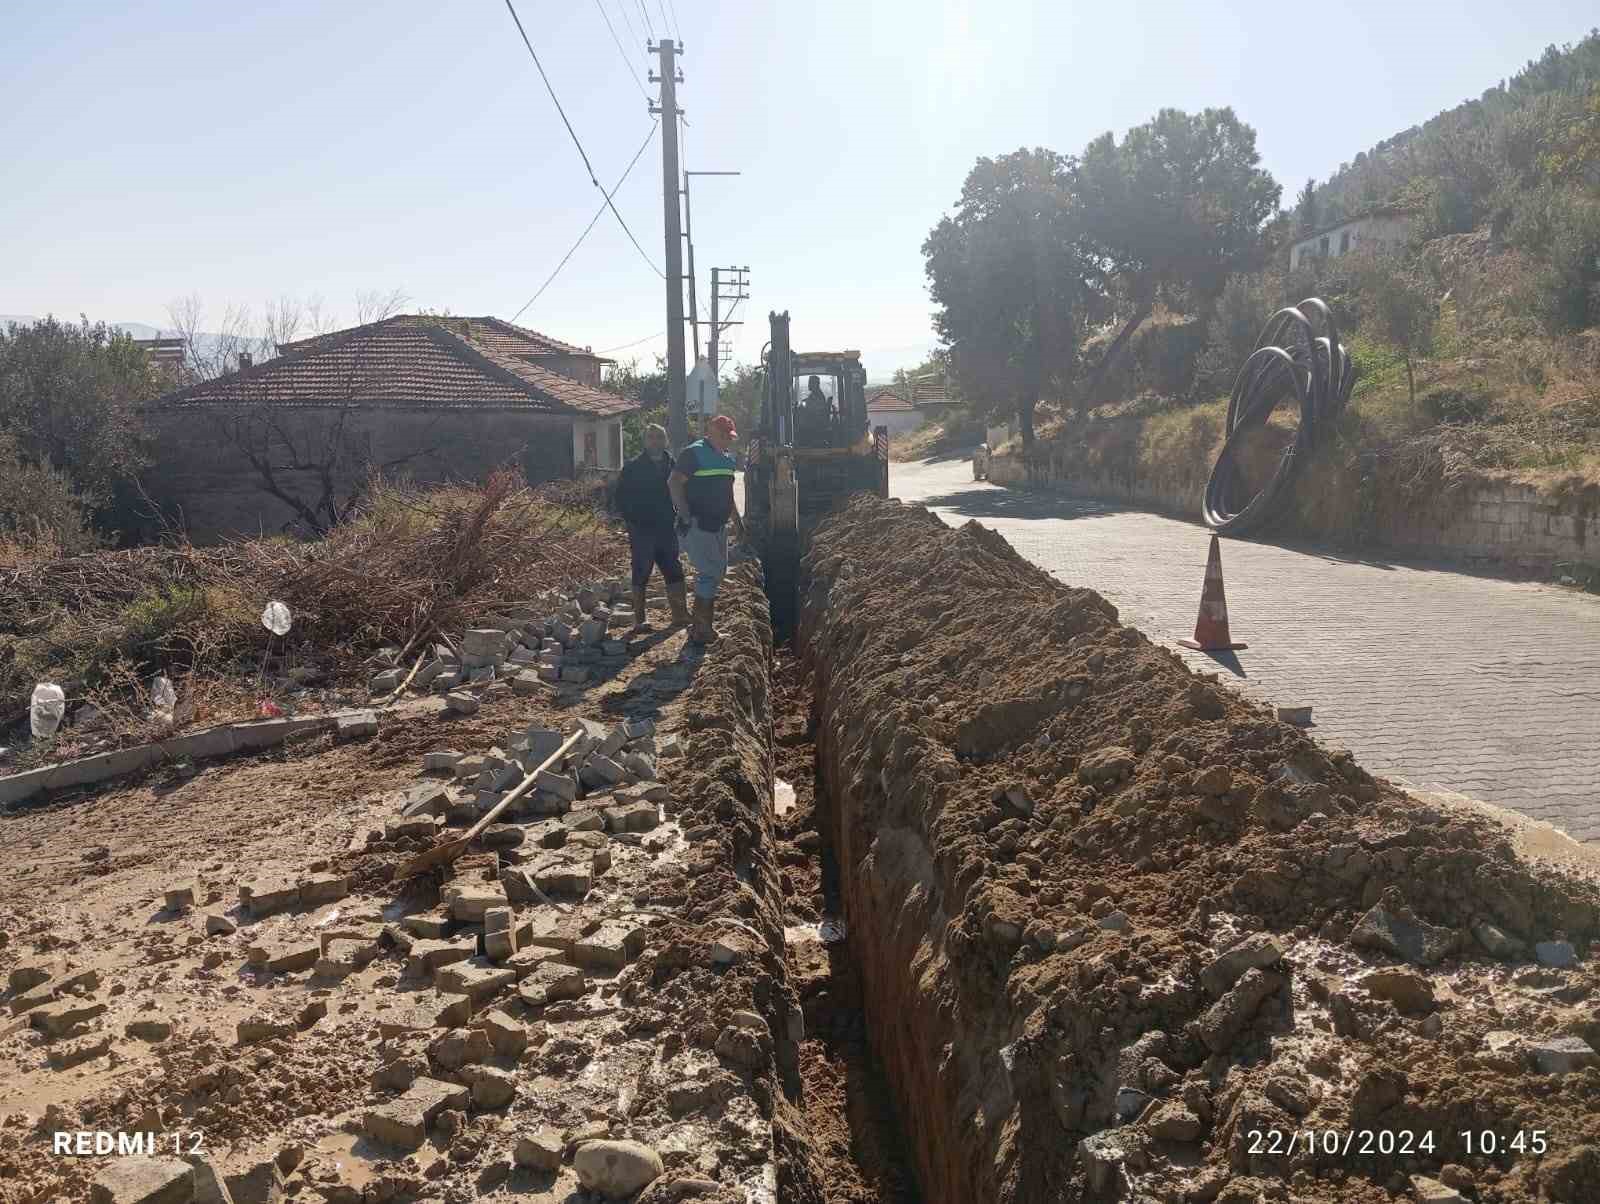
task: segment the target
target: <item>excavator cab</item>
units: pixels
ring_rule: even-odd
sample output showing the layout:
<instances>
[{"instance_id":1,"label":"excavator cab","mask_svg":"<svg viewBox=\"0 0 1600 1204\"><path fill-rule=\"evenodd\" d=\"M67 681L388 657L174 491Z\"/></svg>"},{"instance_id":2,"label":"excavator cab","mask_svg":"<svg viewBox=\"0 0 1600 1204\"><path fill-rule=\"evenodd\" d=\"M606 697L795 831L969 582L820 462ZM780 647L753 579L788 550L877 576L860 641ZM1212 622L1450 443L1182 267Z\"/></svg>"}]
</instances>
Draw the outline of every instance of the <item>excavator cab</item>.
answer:
<instances>
[{"instance_id":1,"label":"excavator cab","mask_svg":"<svg viewBox=\"0 0 1600 1204\"><path fill-rule=\"evenodd\" d=\"M825 515L858 491L888 497L887 428L870 429L865 396L866 375L857 350L800 353L791 350L788 313L770 313L771 338L762 360L762 406L756 432L749 445L745 486L745 521L761 552L774 619L780 638L788 636L797 615L799 560L811 528Z\"/></svg>"}]
</instances>

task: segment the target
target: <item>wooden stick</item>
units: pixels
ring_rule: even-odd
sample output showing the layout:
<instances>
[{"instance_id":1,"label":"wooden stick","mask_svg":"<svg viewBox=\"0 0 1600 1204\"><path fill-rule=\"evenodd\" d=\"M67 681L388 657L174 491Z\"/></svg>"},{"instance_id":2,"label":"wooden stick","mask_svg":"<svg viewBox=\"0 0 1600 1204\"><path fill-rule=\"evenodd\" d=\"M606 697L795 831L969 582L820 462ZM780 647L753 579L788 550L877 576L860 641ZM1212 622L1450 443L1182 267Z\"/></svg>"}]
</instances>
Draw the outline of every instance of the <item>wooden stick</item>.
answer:
<instances>
[{"instance_id":1,"label":"wooden stick","mask_svg":"<svg viewBox=\"0 0 1600 1204\"><path fill-rule=\"evenodd\" d=\"M584 735L582 728L570 736L559 748L525 776L521 783L509 793L461 837L423 852L397 870L397 878L404 879L436 865L452 862L464 853L469 844L511 804L524 795L534 783L539 773L558 763Z\"/></svg>"}]
</instances>

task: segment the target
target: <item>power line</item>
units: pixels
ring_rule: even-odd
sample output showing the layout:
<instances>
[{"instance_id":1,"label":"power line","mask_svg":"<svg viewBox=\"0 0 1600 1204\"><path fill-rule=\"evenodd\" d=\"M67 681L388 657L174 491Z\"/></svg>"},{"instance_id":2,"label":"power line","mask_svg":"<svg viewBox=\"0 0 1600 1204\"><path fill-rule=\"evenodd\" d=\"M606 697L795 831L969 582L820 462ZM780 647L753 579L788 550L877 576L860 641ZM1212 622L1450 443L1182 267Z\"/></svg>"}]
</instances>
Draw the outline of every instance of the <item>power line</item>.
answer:
<instances>
[{"instance_id":1,"label":"power line","mask_svg":"<svg viewBox=\"0 0 1600 1204\"><path fill-rule=\"evenodd\" d=\"M539 299L590 233L600 218L606 212L607 204L603 203L596 211L594 216L572 246L532 297L514 314L510 321L515 323L522 314ZM618 191L649 144L659 126L659 122L654 122L644 141L612 190L612 194Z\"/></svg>"},{"instance_id":2,"label":"power line","mask_svg":"<svg viewBox=\"0 0 1600 1204\"><path fill-rule=\"evenodd\" d=\"M642 45L646 39L640 38L632 23L626 0L616 0L617 6L628 31L630 40Z\"/></svg>"},{"instance_id":3,"label":"power line","mask_svg":"<svg viewBox=\"0 0 1600 1204\"><path fill-rule=\"evenodd\" d=\"M511 0L504 0L509 12L561 118L582 159L592 184L605 195L607 205L641 256L656 274L665 280L665 275L646 254L612 202L610 194L606 193L596 177L588 156L565 113L535 52Z\"/></svg>"},{"instance_id":4,"label":"power line","mask_svg":"<svg viewBox=\"0 0 1600 1204\"><path fill-rule=\"evenodd\" d=\"M601 0L595 0L596 6L605 23L612 40L624 62L629 75L644 98L649 101L649 96L636 72L632 62L629 58L618 37Z\"/></svg>"},{"instance_id":5,"label":"power line","mask_svg":"<svg viewBox=\"0 0 1600 1204\"><path fill-rule=\"evenodd\" d=\"M672 17L672 25L676 29L680 45L682 41L681 26L676 11L675 0L668 0L668 4Z\"/></svg>"},{"instance_id":6,"label":"power line","mask_svg":"<svg viewBox=\"0 0 1600 1204\"><path fill-rule=\"evenodd\" d=\"M669 33L673 33L673 26L668 20L665 8L663 4L663 0L657 0L657 7L662 17L664 30Z\"/></svg>"},{"instance_id":7,"label":"power line","mask_svg":"<svg viewBox=\"0 0 1600 1204\"><path fill-rule=\"evenodd\" d=\"M662 331L650 336L617 346L600 350L594 354L601 355L626 349L663 337L668 332Z\"/></svg>"},{"instance_id":8,"label":"power line","mask_svg":"<svg viewBox=\"0 0 1600 1204\"><path fill-rule=\"evenodd\" d=\"M655 35L653 29L653 25L643 0L637 0L639 10L645 26L650 38L654 39Z\"/></svg>"}]
</instances>

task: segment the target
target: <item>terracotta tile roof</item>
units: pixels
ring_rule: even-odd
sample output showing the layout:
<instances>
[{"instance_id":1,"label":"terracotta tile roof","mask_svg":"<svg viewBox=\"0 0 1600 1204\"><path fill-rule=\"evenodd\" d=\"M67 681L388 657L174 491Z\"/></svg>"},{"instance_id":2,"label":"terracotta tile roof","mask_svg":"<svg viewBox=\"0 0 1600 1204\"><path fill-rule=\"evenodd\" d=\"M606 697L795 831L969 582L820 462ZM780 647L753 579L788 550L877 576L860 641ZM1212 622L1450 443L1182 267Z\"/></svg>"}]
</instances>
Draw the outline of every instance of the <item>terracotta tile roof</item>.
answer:
<instances>
[{"instance_id":1,"label":"terracotta tile roof","mask_svg":"<svg viewBox=\"0 0 1600 1204\"><path fill-rule=\"evenodd\" d=\"M910 401L906 399L898 389L891 385L866 390L866 401L869 411L877 412L898 411L910 411L915 408Z\"/></svg>"},{"instance_id":2,"label":"terracotta tile roof","mask_svg":"<svg viewBox=\"0 0 1600 1204\"><path fill-rule=\"evenodd\" d=\"M279 344L280 354L310 349L356 330L401 326L427 326L442 327L458 337L507 355L518 356L582 356L608 363L612 361L596 356L589 350L491 316L471 317L438 316L425 314L401 314L361 327Z\"/></svg>"},{"instance_id":3,"label":"terracotta tile roof","mask_svg":"<svg viewBox=\"0 0 1600 1204\"><path fill-rule=\"evenodd\" d=\"M636 411L639 404L556 373L524 358L527 343L519 343L520 351L501 350L512 336L500 330L484 341L464 337L460 319L430 319L408 316L282 345L283 354L253 367L165 395L157 405L268 404L280 406L358 405L428 409L469 408L526 408L550 413L610 417Z\"/></svg>"},{"instance_id":4,"label":"terracotta tile roof","mask_svg":"<svg viewBox=\"0 0 1600 1204\"><path fill-rule=\"evenodd\" d=\"M936 375L928 375L917 378L913 383L911 400L914 408L929 404L948 404L957 401L950 394L946 380Z\"/></svg>"}]
</instances>

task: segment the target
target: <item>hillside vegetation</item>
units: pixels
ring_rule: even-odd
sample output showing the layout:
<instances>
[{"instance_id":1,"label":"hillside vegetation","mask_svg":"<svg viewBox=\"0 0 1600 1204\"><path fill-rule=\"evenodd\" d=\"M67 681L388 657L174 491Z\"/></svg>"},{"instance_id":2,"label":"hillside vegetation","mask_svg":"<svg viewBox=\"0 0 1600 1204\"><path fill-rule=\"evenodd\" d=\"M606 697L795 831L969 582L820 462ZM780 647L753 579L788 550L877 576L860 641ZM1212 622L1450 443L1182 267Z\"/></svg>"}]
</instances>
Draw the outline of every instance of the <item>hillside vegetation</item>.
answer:
<instances>
[{"instance_id":1,"label":"hillside vegetation","mask_svg":"<svg viewBox=\"0 0 1600 1204\"><path fill-rule=\"evenodd\" d=\"M1353 402L1320 454L1322 470L1428 498L1486 477L1515 478L1559 494L1600 484L1600 31L1573 45L1551 49L1514 76L1474 99L1384 141L1319 183L1307 182L1294 206L1260 222L1253 251L1234 231L1225 255L1184 267L1157 291L1138 292L1137 253L1124 268L1100 256L1088 262L1107 271L1079 306L1076 346L1038 405L1038 435L1052 446L1031 451L1071 470L1102 471L1114 465L1171 480L1203 479L1220 439L1227 392L1272 311L1314 294L1332 302L1359 370ZM1410 240L1389 252L1316 259L1290 272L1289 251L1296 240L1381 204L1409 212ZM974 407L1015 415L1020 399L1008 383L982 371L970 346L983 332L950 328L959 341L947 361ZM1066 205L1092 211L1095 198L1078 177L1100 141L1062 170ZM1209 198L1196 192L1177 201L1203 209ZM1142 126L1122 146L1138 146Z\"/></svg>"}]
</instances>

